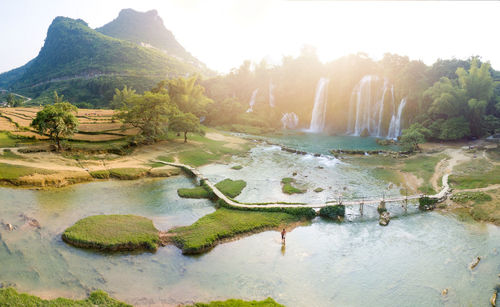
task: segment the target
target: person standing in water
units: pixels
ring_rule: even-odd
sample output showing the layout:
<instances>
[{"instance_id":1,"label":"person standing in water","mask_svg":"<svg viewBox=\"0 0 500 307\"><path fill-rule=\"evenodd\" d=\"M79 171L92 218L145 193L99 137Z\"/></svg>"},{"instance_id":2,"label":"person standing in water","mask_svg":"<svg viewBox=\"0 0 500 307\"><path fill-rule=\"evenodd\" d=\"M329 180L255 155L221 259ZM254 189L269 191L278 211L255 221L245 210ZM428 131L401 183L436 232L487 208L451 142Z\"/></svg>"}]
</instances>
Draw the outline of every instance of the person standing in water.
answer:
<instances>
[{"instance_id":1,"label":"person standing in water","mask_svg":"<svg viewBox=\"0 0 500 307\"><path fill-rule=\"evenodd\" d=\"M286 231L284 227L281 233L282 243L283 244L285 244L286 235Z\"/></svg>"}]
</instances>

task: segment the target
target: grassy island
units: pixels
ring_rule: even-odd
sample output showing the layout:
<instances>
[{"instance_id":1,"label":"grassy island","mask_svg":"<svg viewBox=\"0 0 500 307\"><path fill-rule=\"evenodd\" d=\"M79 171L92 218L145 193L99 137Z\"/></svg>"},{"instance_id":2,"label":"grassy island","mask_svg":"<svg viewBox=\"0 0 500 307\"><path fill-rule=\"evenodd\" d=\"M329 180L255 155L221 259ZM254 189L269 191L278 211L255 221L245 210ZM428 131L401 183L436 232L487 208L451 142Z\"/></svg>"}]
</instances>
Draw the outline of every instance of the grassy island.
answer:
<instances>
[{"instance_id":1,"label":"grassy island","mask_svg":"<svg viewBox=\"0 0 500 307\"><path fill-rule=\"evenodd\" d=\"M75 300L64 298L59 298L52 300L44 300L38 297L22 293L18 293L14 288L7 288L3 289L0 289L0 306L19 307L32 306L55 307L70 307L74 306L83 307L130 307L132 306L111 298L106 292L99 290L91 293L87 299L81 300Z\"/></svg>"},{"instance_id":2,"label":"grassy island","mask_svg":"<svg viewBox=\"0 0 500 307\"><path fill-rule=\"evenodd\" d=\"M295 179L287 177L288 178L283 178L281 182L282 184L282 189L283 193L290 194L299 194L307 192L305 191L307 190L300 189L292 185L295 183Z\"/></svg>"},{"instance_id":3,"label":"grassy island","mask_svg":"<svg viewBox=\"0 0 500 307\"><path fill-rule=\"evenodd\" d=\"M224 208L220 208L215 212L201 218L193 224L189 226L175 228L170 231L174 244L183 250L183 254L195 254L202 253L212 248L222 240L234 237L242 234L274 228L278 229L283 226L298 222L303 219L299 216L280 212L269 212L247 211L233 210Z\"/></svg>"},{"instance_id":4,"label":"grassy island","mask_svg":"<svg viewBox=\"0 0 500 307\"><path fill-rule=\"evenodd\" d=\"M248 184L243 180L237 180L225 179L214 185L221 191L221 192L227 196L232 198L237 197L246 186ZM178 189L178 196L185 198L211 198L211 192L207 188L203 186L192 188L184 188Z\"/></svg>"},{"instance_id":5,"label":"grassy island","mask_svg":"<svg viewBox=\"0 0 500 307\"><path fill-rule=\"evenodd\" d=\"M66 229L61 238L66 242L77 247L89 248L110 251L133 250L156 250L159 243L159 232L154 226L151 220L146 218L132 215L95 215L80 220L72 226Z\"/></svg>"}]
</instances>

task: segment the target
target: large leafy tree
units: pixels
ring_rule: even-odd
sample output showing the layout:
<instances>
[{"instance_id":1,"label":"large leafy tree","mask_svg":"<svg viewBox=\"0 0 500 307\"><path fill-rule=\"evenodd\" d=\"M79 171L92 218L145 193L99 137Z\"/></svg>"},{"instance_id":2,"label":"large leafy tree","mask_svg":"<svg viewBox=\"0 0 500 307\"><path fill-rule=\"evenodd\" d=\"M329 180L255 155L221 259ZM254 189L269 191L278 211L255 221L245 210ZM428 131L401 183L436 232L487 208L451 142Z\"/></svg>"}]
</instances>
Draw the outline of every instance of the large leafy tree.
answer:
<instances>
[{"instance_id":1,"label":"large leafy tree","mask_svg":"<svg viewBox=\"0 0 500 307\"><path fill-rule=\"evenodd\" d=\"M419 123L415 123L408 128L402 131L402 134L400 139L400 143L405 150L412 152L420 149L418 145L425 142L427 137L430 137L431 131L423 126Z\"/></svg>"},{"instance_id":2,"label":"large leafy tree","mask_svg":"<svg viewBox=\"0 0 500 307\"><path fill-rule=\"evenodd\" d=\"M170 117L179 112L176 106L172 104L169 95L165 93L158 93L146 92L142 95L132 95L125 100L122 107L116 117L120 119L124 124L124 126L129 125L140 129L140 135L146 143L152 143L157 141L167 133Z\"/></svg>"},{"instance_id":3,"label":"large leafy tree","mask_svg":"<svg viewBox=\"0 0 500 307\"><path fill-rule=\"evenodd\" d=\"M169 128L174 131L184 133L184 141L186 144L188 132L197 133L203 134L204 133L202 129L198 118L194 114L190 113L179 113L174 115L170 121Z\"/></svg>"},{"instance_id":4,"label":"large leafy tree","mask_svg":"<svg viewBox=\"0 0 500 307\"><path fill-rule=\"evenodd\" d=\"M50 138L56 142L58 150L62 149L60 142L61 138L65 138L74 134L78 128L78 120L75 115L77 112L77 108L73 105L67 102L57 102L52 105L46 105L42 110L38 112L34 120L32 121L31 126L35 128L40 134L47 134Z\"/></svg>"},{"instance_id":5,"label":"large leafy tree","mask_svg":"<svg viewBox=\"0 0 500 307\"><path fill-rule=\"evenodd\" d=\"M183 113L192 113L197 116L201 117L206 115L207 106L214 102L205 95L205 89L197 81L197 76L193 76L188 78L180 77L179 78L161 81L156 87L152 89L152 92L165 94L166 92L170 96L171 102L177 106Z\"/></svg>"},{"instance_id":6,"label":"large leafy tree","mask_svg":"<svg viewBox=\"0 0 500 307\"><path fill-rule=\"evenodd\" d=\"M129 88L125 85L123 89L120 91L119 89L115 89L115 93L111 102L110 106L114 109L119 109L125 107L127 101L131 101L133 97L137 95L135 90L131 88Z\"/></svg>"}]
</instances>

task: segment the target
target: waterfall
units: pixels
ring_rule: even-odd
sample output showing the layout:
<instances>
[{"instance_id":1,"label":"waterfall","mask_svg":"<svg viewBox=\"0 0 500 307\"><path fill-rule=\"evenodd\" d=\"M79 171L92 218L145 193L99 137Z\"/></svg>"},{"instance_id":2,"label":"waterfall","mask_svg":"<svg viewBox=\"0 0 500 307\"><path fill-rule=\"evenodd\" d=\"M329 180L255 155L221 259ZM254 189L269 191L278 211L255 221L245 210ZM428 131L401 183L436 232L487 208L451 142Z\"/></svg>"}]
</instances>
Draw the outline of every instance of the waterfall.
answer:
<instances>
[{"instance_id":1,"label":"waterfall","mask_svg":"<svg viewBox=\"0 0 500 307\"><path fill-rule=\"evenodd\" d=\"M252 92L251 98L249 102L249 109L245 112L250 113L248 112L253 112L253 107L255 103L256 97L259 89L258 88L256 89Z\"/></svg>"},{"instance_id":2,"label":"waterfall","mask_svg":"<svg viewBox=\"0 0 500 307\"><path fill-rule=\"evenodd\" d=\"M325 78L321 78L318 82L315 95L314 104L310 125L308 131L318 133L323 131L325 124L326 111L327 101L327 90L329 79Z\"/></svg>"},{"instance_id":3,"label":"waterfall","mask_svg":"<svg viewBox=\"0 0 500 307\"><path fill-rule=\"evenodd\" d=\"M401 118L403 110L406 104L406 98L403 98L400 103L398 109L397 114L393 114L391 120L388 133L387 138L393 139L397 139L401 134Z\"/></svg>"},{"instance_id":4,"label":"waterfall","mask_svg":"<svg viewBox=\"0 0 500 307\"><path fill-rule=\"evenodd\" d=\"M274 96L273 91L275 86L273 85L272 81L270 81L269 86L269 103L270 107L274 108L275 106Z\"/></svg>"},{"instance_id":5,"label":"waterfall","mask_svg":"<svg viewBox=\"0 0 500 307\"><path fill-rule=\"evenodd\" d=\"M284 129L293 129L297 128L299 119L297 115L293 112L289 113L284 113L281 119L282 124Z\"/></svg>"},{"instance_id":6,"label":"waterfall","mask_svg":"<svg viewBox=\"0 0 500 307\"><path fill-rule=\"evenodd\" d=\"M396 113L402 110L396 110L394 94L394 87L387 79L372 75L365 75L354 88L351 94L351 98L349 104L348 125L346 131L347 134L356 136L365 135L390 138L399 133L399 128L395 131L397 120L401 118ZM384 125L384 121L386 124L390 113L392 126L388 129ZM390 98L388 92L390 89Z\"/></svg>"}]
</instances>

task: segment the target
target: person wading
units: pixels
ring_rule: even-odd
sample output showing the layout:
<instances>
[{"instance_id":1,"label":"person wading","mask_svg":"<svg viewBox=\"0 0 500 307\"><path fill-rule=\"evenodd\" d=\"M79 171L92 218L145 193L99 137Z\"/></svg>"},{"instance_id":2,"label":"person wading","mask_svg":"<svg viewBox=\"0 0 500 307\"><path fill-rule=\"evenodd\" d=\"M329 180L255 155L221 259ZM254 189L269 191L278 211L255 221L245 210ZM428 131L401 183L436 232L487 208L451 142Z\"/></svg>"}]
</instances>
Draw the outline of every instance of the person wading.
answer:
<instances>
[{"instance_id":1,"label":"person wading","mask_svg":"<svg viewBox=\"0 0 500 307\"><path fill-rule=\"evenodd\" d=\"M286 231L283 227L282 233L281 231L282 244L285 244L286 235Z\"/></svg>"}]
</instances>

